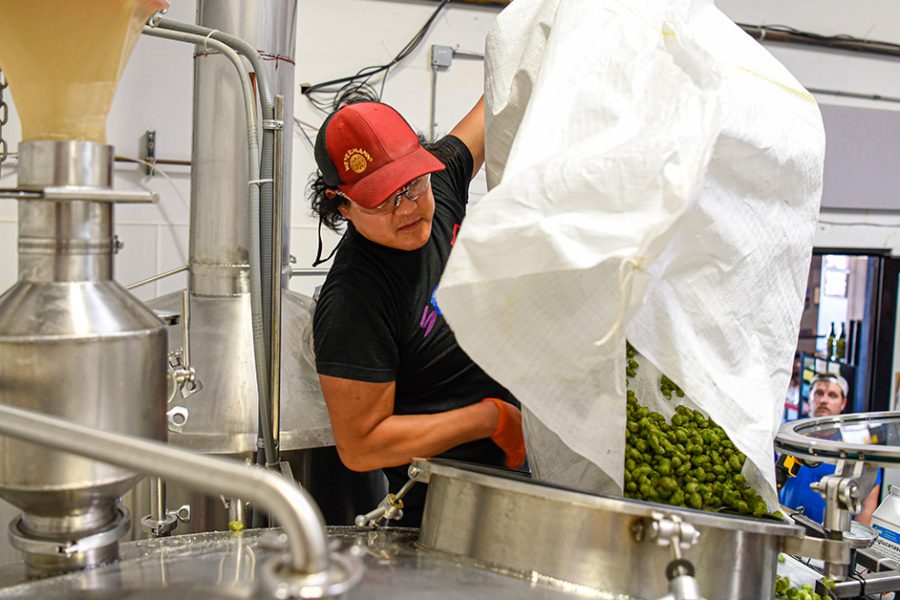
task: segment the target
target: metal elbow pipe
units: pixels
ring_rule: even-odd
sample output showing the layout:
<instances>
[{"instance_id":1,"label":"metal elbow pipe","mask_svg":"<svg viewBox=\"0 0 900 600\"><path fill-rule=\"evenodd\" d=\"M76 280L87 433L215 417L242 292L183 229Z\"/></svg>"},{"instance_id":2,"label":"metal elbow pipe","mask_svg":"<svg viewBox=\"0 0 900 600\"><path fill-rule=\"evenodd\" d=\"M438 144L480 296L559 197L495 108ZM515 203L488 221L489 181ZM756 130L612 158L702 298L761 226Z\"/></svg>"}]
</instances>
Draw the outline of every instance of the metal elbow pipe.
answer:
<instances>
[{"instance_id":1,"label":"metal elbow pipe","mask_svg":"<svg viewBox=\"0 0 900 600\"><path fill-rule=\"evenodd\" d=\"M161 18L150 26L152 27L208 37L217 40L227 45L246 58L251 64L256 74L259 91L260 101L262 105L264 118L273 118L274 112L274 95L256 48L241 38L224 32L193 24L165 18Z\"/></svg>"},{"instance_id":2,"label":"metal elbow pipe","mask_svg":"<svg viewBox=\"0 0 900 600\"><path fill-rule=\"evenodd\" d=\"M41 414L0 404L0 434L17 438L180 483L186 487L202 492L237 497L254 502L275 519L287 535L291 559L290 566L297 573L306 575L326 572L330 566L328 546L322 516L308 493L299 486L266 469L193 453L158 442L99 430Z\"/></svg>"}]
</instances>

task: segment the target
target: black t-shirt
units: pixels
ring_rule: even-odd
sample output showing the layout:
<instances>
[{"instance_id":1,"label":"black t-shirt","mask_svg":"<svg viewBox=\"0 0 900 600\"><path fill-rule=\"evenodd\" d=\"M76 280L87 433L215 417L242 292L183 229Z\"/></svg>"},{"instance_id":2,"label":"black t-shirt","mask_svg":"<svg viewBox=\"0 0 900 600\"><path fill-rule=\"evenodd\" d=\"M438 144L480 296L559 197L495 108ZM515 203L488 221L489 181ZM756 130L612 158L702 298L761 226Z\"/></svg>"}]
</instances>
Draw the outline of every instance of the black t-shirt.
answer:
<instances>
[{"instance_id":1,"label":"black t-shirt","mask_svg":"<svg viewBox=\"0 0 900 600\"><path fill-rule=\"evenodd\" d=\"M317 371L324 375L375 383L396 381L394 414L432 414L471 405L486 397L496 397L515 403L510 393L475 364L459 346L433 297L465 212L474 159L459 138L448 136L429 149L448 168L431 176L435 207L431 237L422 248L412 251L391 249L369 241L349 225L320 294L314 316L314 335ZM491 440L483 439L461 445L442 453L442 457L502 467L504 454ZM412 497L407 496L404 524L418 524L425 491L416 485ZM406 466L384 469L393 492L406 481Z\"/></svg>"}]
</instances>

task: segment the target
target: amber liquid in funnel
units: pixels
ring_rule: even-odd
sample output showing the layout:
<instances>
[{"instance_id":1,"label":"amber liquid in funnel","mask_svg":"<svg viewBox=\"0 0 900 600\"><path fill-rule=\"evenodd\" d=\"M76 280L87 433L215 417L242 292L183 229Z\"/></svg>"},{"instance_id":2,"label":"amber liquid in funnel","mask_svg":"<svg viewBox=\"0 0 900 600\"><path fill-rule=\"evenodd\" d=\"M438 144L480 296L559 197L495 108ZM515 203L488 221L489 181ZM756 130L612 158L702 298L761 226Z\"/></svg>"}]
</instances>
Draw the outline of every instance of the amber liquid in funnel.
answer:
<instances>
[{"instance_id":1,"label":"amber liquid in funnel","mask_svg":"<svg viewBox=\"0 0 900 600\"><path fill-rule=\"evenodd\" d=\"M0 68L6 76L21 123L23 140L77 140L106 143L106 121L120 76L144 25L153 13L168 6L167 0L0 0Z\"/></svg>"}]
</instances>

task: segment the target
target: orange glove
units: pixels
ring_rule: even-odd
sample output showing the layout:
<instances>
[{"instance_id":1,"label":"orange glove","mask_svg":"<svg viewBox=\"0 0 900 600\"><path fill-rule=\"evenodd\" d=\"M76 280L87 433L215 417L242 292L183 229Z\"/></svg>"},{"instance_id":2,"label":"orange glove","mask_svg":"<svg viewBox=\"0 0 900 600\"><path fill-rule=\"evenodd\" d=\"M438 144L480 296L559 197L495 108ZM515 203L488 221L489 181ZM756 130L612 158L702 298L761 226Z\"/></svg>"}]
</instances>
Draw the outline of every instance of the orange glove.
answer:
<instances>
[{"instance_id":1,"label":"orange glove","mask_svg":"<svg viewBox=\"0 0 900 600\"><path fill-rule=\"evenodd\" d=\"M526 453L521 421L522 421L521 412L513 405L497 398L484 398L481 402L489 402L497 406L499 412L497 426L490 439L503 450L506 456L505 466L509 468L519 468L525 463Z\"/></svg>"}]
</instances>

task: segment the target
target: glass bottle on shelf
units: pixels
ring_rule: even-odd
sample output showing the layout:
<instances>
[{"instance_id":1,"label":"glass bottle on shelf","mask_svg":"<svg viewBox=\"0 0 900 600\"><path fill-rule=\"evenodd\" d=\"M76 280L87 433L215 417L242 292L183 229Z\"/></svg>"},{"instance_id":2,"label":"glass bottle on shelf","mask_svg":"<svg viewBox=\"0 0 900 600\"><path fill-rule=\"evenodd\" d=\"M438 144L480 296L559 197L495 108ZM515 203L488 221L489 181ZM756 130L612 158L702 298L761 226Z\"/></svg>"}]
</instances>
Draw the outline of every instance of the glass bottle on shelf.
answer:
<instances>
[{"instance_id":1,"label":"glass bottle on shelf","mask_svg":"<svg viewBox=\"0 0 900 600\"><path fill-rule=\"evenodd\" d=\"M844 360L846 353L846 325L842 322L840 335L837 338L834 343L834 360Z\"/></svg>"},{"instance_id":2,"label":"glass bottle on shelf","mask_svg":"<svg viewBox=\"0 0 900 600\"><path fill-rule=\"evenodd\" d=\"M833 358L834 353L835 337L835 324L836 323L832 322L830 332L826 339L824 355L829 359Z\"/></svg>"}]
</instances>

